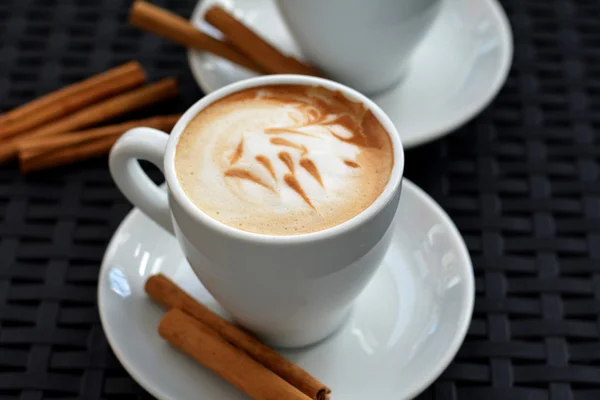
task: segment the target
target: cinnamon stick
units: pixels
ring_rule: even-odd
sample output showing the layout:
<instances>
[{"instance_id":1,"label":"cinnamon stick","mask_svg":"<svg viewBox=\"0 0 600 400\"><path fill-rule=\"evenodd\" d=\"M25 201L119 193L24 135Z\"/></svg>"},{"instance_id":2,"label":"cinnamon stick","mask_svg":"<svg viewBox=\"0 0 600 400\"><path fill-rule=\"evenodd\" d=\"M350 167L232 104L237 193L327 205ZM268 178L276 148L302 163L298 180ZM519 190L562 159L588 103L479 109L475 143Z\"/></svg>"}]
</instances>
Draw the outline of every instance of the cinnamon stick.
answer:
<instances>
[{"instance_id":1,"label":"cinnamon stick","mask_svg":"<svg viewBox=\"0 0 600 400\"><path fill-rule=\"evenodd\" d=\"M150 277L145 284L145 290L151 298L168 309L178 308L182 310L218 333L228 341L246 352L253 358L298 389L312 399L321 400L326 400L331 390L299 366L291 362L275 351L258 340L247 332L219 316L190 296L173 282L161 273Z\"/></svg>"},{"instance_id":2,"label":"cinnamon stick","mask_svg":"<svg viewBox=\"0 0 600 400\"><path fill-rule=\"evenodd\" d=\"M25 164L21 164L21 172L28 173L38 170L47 169L79 161L101 156L107 154L119 137L107 137L86 143L78 147L74 147L62 150L39 154L36 158L30 160Z\"/></svg>"},{"instance_id":3,"label":"cinnamon stick","mask_svg":"<svg viewBox=\"0 0 600 400\"><path fill-rule=\"evenodd\" d=\"M259 400L308 400L307 396L256 361L242 350L232 345L204 324L178 309L172 309L165 314L161 320L158 328L160 336L173 346L199 362L232 384L254 399Z\"/></svg>"},{"instance_id":4,"label":"cinnamon stick","mask_svg":"<svg viewBox=\"0 0 600 400\"><path fill-rule=\"evenodd\" d=\"M239 51L229 43L225 43L209 35L200 31L185 19L175 14L144 1L137 0L132 5L129 16L129 22L137 27L166 38L174 42L199 51L205 51L209 52L256 72L263 73L266 71L258 64Z\"/></svg>"},{"instance_id":5,"label":"cinnamon stick","mask_svg":"<svg viewBox=\"0 0 600 400\"><path fill-rule=\"evenodd\" d=\"M177 96L177 84L174 78L166 78L158 82L139 88L90 106L20 137L4 143L0 148L0 162L7 161L17 156L19 142L34 138L45 137L89 127L124 114L173 97Z\"/></svg>"},{"instance_id":6,"label":"cinnamon stick","mask_svg":"<svg viewBox=\"0 0 600 400\"><path fill-rule=\"evenodd\" d=\"M116 95L143 84L146 80L146 74L140 64L132 61L51 93L27 103L4 114L0 115L0 139L11 137L74 112L103 99Z\"/></svg>"},{"instance_id":7,"label":"cinnamon stick","mask_svg":"<svg viewBox=\"0 0 600 400\"><path fill-rule=\"evenodd\" d=\"M181 115L169 115L155 117L102 127L85 131L73 132L62 135L32 139L19 144L19 163L21 172L26 173L72 163L81 160L106 154L118 138L126 131L136 127L142 126L169 131L175 124Z\"/></svg>"},{"instance_id":8,"label":"cinnamon stick","mask_svg":"<svg viewBox=\"0 0 600 400\"><path fill-rule=\"evenodd\" d=\"M283 73L322 76L320 72L314 68L290 56L283 54L275 47L270 44L219 5L213 5L206 12L204 16L205 20L223 33L229 41L241 52L265 69L268 73L278 74Z\"/></svg>"}]
</instances>

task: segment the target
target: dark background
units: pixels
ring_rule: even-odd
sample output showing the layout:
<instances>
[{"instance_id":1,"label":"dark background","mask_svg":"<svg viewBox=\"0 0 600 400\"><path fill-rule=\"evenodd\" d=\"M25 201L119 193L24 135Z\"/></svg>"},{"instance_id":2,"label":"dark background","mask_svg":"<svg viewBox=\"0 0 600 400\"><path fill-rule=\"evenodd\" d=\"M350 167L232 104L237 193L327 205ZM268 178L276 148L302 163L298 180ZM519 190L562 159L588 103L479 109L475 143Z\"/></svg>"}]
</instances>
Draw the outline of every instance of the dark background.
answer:
<instances>
[{"instance_id":1,"label":"dark background","mask_svg":"<svg viewBox=\"0 0 600 400\"><path fill-rule=\"evenodd\" d=\"M407 153L406 176L426 190L446 209L464 236L473 259L477 290L474 317L465 343L445 374L422 395L422 399L467 399L590 400L600 398L600 360L599 325L600 295L600 4L598 0L504 0L515 37L514 64L506 84L493 104L465 127L445 138ZM149 398L115 360L103 334L96 305L97 276L103 252L115 228L131 207L111 181L105 158L22 177L14 164L0 167L0 399L116 399ZM178 100L134 116L183 111L202 95L189 71L184 49L126 24L130 1L76 1L0 0L0 110L5 111L41 95L133 59L141 62L153 81L169 75L178 77L181 94ZM187 18L196 2L192 1L153 1Z\"/></svg>"}]
</instances>

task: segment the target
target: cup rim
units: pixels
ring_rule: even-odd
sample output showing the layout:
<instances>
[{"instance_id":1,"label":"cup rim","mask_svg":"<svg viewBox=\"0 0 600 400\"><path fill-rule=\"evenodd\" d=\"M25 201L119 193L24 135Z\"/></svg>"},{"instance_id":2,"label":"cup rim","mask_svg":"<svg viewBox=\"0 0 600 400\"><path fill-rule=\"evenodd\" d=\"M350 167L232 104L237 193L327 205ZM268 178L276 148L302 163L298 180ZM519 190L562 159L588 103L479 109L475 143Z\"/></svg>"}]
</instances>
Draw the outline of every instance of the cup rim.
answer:
<instances>
[{"instance_id":1,"label":"cup rim","mask_svg":"<svg viewBox=\"0 0 600 400\"><path fill-rule=\"evenodd\" d=\"M287 244L297 244L321 240L342 234L363 224L377 215L392 199L401 184L405 165L404 152L400 137L393 123L384 111L371 100L358 91L340 83L328 79L304 75L280 74L273 74L244 79L224 86L206 95L192 105L179 119L172 129L168 140L163 163L163 169L170 196L197 222L226 236L248 241ZM175 168L175 156L178 141L185 128L192 119L207 106L224 97L239 91L260 86L280 85L281 84L292 85L321 86L334 91L338 90L351 99L363 103L376 117L382 124L390 136L394 155L394 162L390 176L386 185L377 198L366 208L351 218L337 225L318 231L292 235L275 235L245 231L226 224L213 218L204 212L187 196L178 179Z\"/></svg>"}]
</instances>

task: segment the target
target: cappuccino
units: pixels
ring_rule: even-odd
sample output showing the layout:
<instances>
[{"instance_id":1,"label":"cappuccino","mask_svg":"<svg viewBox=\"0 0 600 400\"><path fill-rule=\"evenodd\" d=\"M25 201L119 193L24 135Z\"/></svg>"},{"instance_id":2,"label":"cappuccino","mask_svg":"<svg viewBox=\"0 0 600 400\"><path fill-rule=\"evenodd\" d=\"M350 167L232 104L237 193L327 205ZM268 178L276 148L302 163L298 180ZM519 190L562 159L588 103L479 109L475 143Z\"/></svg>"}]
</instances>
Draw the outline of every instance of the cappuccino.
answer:
<instances>
[{"instance_id":1,"label":"cappuccino","mask_svg":"<svg viewBox=\"0 0 600 400\"><path fill-rule=\"evenodd\" d=\"M175 160L175 169L180 183L186 194L199 209L214 219L237 229L261 234L276 235L294 235L319 231L341 224L368 208L384 189L390 177L394 160L391 140L388 133L378 119L362 103L346 98L343 94L320 87L299 85L272 85L243 90L218 100L198 113L185 128L177 145Z\"/></svg>"}]
</instances>

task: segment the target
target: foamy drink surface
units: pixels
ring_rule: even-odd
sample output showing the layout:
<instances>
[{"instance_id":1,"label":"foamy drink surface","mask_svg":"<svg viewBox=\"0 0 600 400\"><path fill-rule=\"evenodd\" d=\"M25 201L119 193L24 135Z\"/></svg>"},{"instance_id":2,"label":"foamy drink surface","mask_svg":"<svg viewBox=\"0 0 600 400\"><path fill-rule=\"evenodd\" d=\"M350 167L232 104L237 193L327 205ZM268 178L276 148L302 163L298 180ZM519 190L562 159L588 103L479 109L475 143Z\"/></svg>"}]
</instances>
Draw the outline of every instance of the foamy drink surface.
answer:
<instances>
[{"instance_id":1,"label":"foamy drink surface","mask_svg":"<svg viewBox=\"0 0 600 400\"><path fill-rule=\"evenodd\" d=\"M229 226L246 231L272 235L293 235L318 231L332 227L352 218L371 205L384 189L389 179L393 164L393 150L389 134L375 116L361 103L346 98L343 94L320 87L297 85L274 85L247 89L222 98L198 113L185 128L177 145L175 167L178 178L186 194L198 208L211 217Z\"/></svg>"}]
</instances>

